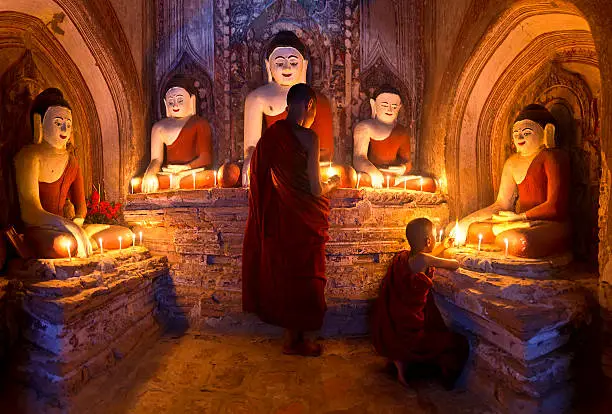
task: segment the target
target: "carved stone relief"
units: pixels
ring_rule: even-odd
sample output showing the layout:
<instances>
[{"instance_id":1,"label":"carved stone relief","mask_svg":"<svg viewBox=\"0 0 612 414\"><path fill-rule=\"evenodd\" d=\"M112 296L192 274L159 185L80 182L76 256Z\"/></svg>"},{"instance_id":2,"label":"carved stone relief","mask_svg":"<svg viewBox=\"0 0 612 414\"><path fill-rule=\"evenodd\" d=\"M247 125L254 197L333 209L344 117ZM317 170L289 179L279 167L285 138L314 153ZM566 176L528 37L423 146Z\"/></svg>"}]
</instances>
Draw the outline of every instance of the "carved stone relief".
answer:
<instances>
[{"instance_id":1,"label":"carved stone relief","mask_svg":"<svg viewBox=\"0 0 612 414\"><path fill-rule=\"evenodd\" d=\"M37 94L42 90L45 83L39 70L34 61L31 50L26 49L22 56L8 68L0 78L0 184L1 198L5 203L2 213L1 223L3 227L9 224L18 222L19 217L15 175L13 164L13 159L20 149L32 142L28 110Z\"/></svg>"}]
</instances>

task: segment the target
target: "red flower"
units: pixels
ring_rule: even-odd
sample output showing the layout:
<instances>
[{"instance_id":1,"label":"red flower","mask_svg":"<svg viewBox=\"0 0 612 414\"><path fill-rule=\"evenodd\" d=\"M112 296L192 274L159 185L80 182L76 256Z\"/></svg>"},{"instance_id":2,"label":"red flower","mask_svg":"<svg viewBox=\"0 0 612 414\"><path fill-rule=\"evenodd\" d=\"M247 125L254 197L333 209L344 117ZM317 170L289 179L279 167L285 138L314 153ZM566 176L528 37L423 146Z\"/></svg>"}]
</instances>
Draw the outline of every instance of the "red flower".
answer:
<instances>
[{"instance_id":1,"label":"red flower","mask_svg":"<svg viewBox=\"0 0 612 414\"><path fill-rule=\"evenodd\" d=\"M100 201L100 195L97 190L94 190L91 197L91 200L94 205L99 203Z\"/></svg>"}]
</instances>

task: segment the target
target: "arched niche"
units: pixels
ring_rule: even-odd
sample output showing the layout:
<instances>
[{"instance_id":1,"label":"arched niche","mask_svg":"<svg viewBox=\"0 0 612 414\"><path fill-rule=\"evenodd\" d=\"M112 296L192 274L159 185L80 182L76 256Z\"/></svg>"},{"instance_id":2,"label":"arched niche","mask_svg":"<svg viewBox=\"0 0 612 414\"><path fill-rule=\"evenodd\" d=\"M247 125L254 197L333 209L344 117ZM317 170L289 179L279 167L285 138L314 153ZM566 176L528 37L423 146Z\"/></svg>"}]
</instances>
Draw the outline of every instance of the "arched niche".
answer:
<instances>
[{"instance_id":1,"label":"arched niche","mask_svg":"<svg viewBox=\"0 0 612 414\"><path fill-rule=\"evenodd\" d=\"M172 67L162 78L160 82L159 96L157 102L157 115L158 119L166 117L164 100L168 87L168 83L174 76L179 75L185 76L193 80L193 87L197 90L196 111L198 115L208 120L213 127L213 134L214 154L218 154L219 139L219 135L215 133L221 128L216 128L217 124L217 118L215 108L215 103L213 97L213 84L207 72L195 57L190 52L184 51L180 56ZM220 160L216 159L214 162L218 164Z\"/></svg>"},{"instance_id":2,"label":"arched niche","mask_svg":"<svg viewBox=\"0 0 612 414\"><path fill-rule=\"evenodd\" d=\"M332 66L343 62L335 62L340 57L334 56L329 38L314 19L306 13L304 9L299 3L283 0L279 0L271 3L265 10L246 27L240 31L241 36L234 38L230 46L230 53L232 57L230 85L232 122L230 134L230 142L222 145L230 145L232 158L240 158L243 153L243 130L244 102L248 93L254 89L268 82L265 64L265 51L270 40L275 34L282 30L292 31L300 38L305 45L307 50L308 67L307 82L331 100L330 91L334 86L332 75ZM242 12L236 8L236 16L246 15L246 11ZM338 125L334 125L336 137ZM228 153L221 148L221 153Z\"/></svg>"},{"instance_id":3,"label":"arched niche","mask_svg":"<svg viewBox=\"0 0 612 414\"><path fill-rule=\"evenodd\" d=\"M490 200L485 200L486 204L492 202L499 186L503 164L514 150L511 140L511 130L513 121L523 107L531 103L538 103L547 107L557 120L556 146L566 151L570 157L571 176L570 195L570 213L574 227L573 248L576 259L593 266L591 270L596 271L598 247L598 214L601 167L601 147L599 138L595 132L598 114L595 110L596 100L586 80L579 74L566 70L563 64L564 59L593 63L593 52L589 49L574 49L568 54L561 52L554 61L541 66L536 73L528 72L524 79L512 80L502 77L492 92L486 106L495 110L485 111L482 115L477 138L479 147L483 152L488 151L491 171L486 179L491 187ZM510 82L513 86L503 87L505 82ZM510 71L507 73L521 73L521 71ZM483 168L487 165L483 159Z\"/></svg>"},{"instance_id":4,"label":"arched niche","mask_svg":"<svg viewBox=\"0 0 612 414\"><path fill-rule=\"evenodd\" d=\"M486 205L491 200L492 188L491 179L492 169L491 164L492 154L484 139L479 141L479 129L483 122L483 115L499 109L496 102L490 99L493 91L502 78L527 78L559 53L575 47L588 49L594 46L588 23L577 9L567 2L535 1L522 1L515 5L501 16L489 29L466 63L460 76L450 110L446 141L445 162L446 176L453 212L459 217ZM505 90L505 96L513 96L512 91ZM530 55L538 55L537 59L531 60Z\"/></svg>"},{"instance_id":5,"label":"arched niche","mask_svg":"<svg viewBox=\"0 0 612 414\"><path fill-rule=\"evenodd\" d=\"M360 79L361 92L366 96L359 108L358 118L354 119L354 124L362 120L371 118L371 110L370 99L378 88L383 85L387 84L396 88L400 91L402 100L402 106L397 121L409 130L411 138L411 153L413 165L417 166L415 162L418 150L414 132L416 120L412 118L414 103L408 88L405 84L394 72L385 61L380 57L371 67L361 74L361 81Z\"/></svg>"},{"instance_id":6,"label":"arched niche","mask_svg":"<svg viewBox=\"0 0 612 414\"><path fill-rule=\"evenodd\" d=\"M102 0L94 2L85 2L78 0L0 0L0 12L11 12L32 17L38 19L49 36L57 43L72 62L85 82L85 88L93 99L94 110L89 112L86 116L97 117L99 122L101 153L101 166L90 166L103 174L101 181L107 197L111 199L121 199L127 192L129 180L138 170L143 162L145 150L144 109L142 90L131 54L126 54L130 49L112 5L109 0Z\"/></svg>"},{"instance_id":7,"label":"arched niche","mask_svg":"<svg viewBox=\"0 0 612 414\"><path fill-rule=\"evenodd\" d=\"M72 107L74 130L71 140L80 163L87 189L102 182L104 175L104 165L102 157L102 138L99 120L93 98L82 75L69 55L40 19L23 13L7 12L0 12L0 55L9 59L16 53L22 54L2 75L3 92L2 131L5 135L2 139L2 151L3 163L11 162L17 151L32 141L29 123L29 105L34 97L46 87L57 87L62 90ZM9 209L18 208L18 201L12 188L15 178L7 167L3 164L3 177L11 181L2 183L7 189L6 195ZM11 89L18 89L24 81L30 84L30 96L17 101ZM3 224L14 224L15 215L11 214L11 223ZM28 45L24 44L26 38Z\"/></svg>"}]
</instances>

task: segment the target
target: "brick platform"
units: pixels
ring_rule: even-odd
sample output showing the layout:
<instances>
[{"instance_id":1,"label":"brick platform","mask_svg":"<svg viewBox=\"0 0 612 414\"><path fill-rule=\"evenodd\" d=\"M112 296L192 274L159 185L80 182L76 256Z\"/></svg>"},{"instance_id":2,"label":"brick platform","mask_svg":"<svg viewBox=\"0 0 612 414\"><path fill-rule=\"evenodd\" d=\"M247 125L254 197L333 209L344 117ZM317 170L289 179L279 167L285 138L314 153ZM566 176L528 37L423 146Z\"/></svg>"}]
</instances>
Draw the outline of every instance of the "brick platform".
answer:
<instances>
[{"instance_id":1,"label":"brick platform","mask_svg":"<svg viewBox=\"0 0 612 414\"><path fill-rule=\"evenodd\" d=\"M468 389L499 405L503 412L522 413L556 413L565 412L571 404L573 395L572 371L573 349L568 344L576 330L590 321L597 290L597 279L589 275L557 274L554 280L538 280L475 272L462 269L456 271L438 270L434 283L437 304L450 325L457 329L470 332L474 338L471 361L466 372Z\"/></svg>"},{"instance_id":2,"label":"brick platform","mask_svg":"<svg viewBox=\"0 0 612 414\"><path fill-rule=\"evenodd\" d=\"M168 274L167 260L162 257L153 257L145 247L136 247L93 256L86 259L29 261L12 266L6 276L13 287L15 302L20 312L21 341L11 370L14 377L62 406L92 378L110 370L120 361L139 347L158 338L161 328L156 318L158 313L157 286Z\"/></svg>"},{"instance_id":3,"label":"brick platform","mask_svg":"<svg viewBox=\"0 0 612 414\"><path fill-rule=\"evenodd\" d=\"M241 250L248 209L248 197L246 189L212 189L212 190L178 191L129 195L124 214L126 219L136 232L143 231L144 244L154 253L166 255L171 266L172 283L167 288L168 308L176 319L184 319L194 328L213 328L223 330L262 331L270 328L241 313ZM398 190L342 189L334 192L331 198L330 241L327 245L327 273L328 281L326 295L329 308L323 332L327 336L366 333L367 302L376 295L380 279L384 276L388 263L395 253L407 247L404 234L405 226L412 218L424 216L441 225L448 221L448 207L442 194Z\"/></svg>"}]
</instances>

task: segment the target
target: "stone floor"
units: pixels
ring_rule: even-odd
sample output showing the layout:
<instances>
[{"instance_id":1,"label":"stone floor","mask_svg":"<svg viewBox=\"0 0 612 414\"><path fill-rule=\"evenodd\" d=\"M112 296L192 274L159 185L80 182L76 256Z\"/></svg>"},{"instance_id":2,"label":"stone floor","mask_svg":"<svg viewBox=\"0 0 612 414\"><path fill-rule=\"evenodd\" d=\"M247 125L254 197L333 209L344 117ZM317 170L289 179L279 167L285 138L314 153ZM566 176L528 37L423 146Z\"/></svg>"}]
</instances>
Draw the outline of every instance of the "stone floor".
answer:
<instances>
[{"instance_id":1,"label":"stone floor","mask_svg":"<svg viewBox=\"0 0 612 414\"><path fill-rule=\"evenodd\" d=\"M326 354L320 358L307 358L281 355L280 340L258 337L187 334L183 336L166 335L136 361L127 361L112 378L97 380L88 384L80 395L72 412L103 413L307 413L495 413L466 391L447 392L436 384L424 382L415 385L415 389L405 389L383 371L384 361L375 355L368 342L362 339L326 340Z\"/></svg>"}]
</instances>

